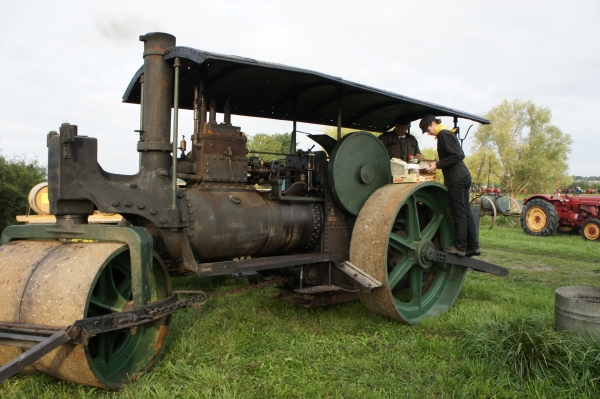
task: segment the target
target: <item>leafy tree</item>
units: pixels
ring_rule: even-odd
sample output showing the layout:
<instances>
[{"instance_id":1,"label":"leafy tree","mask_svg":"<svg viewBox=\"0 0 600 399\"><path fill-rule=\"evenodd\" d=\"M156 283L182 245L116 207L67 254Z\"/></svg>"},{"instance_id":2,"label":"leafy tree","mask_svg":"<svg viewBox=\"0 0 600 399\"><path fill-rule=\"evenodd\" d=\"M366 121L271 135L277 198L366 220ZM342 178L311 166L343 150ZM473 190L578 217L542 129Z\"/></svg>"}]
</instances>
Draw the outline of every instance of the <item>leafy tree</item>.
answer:
<instances>
[{"instance_id":1,"label":"leafy tree","mask_svg":"<svg viewBox=\"0 0 600 399\"><path fill-rule=\"evenodd\" d=\"M247 148L251 151L266 152L285 154L288 154L290 150L291 137L291 133L277 133L273 134L259 133L248 138ZM266 161L270 161L285 157L281 155L265 154L256 154Z\"/></svg>"},{"instance_id":2,"label":"leafy tree","mask_svg":"<svg viewBox=\"0 0 600 399\"><path fill-rule=\"evenodd\" d=\"M571 185L579 187L583 190L590 188L590 184L585 180L574 180L576 181L572 181Z\"/></svg>"},{"instance_id":3,"label":"leafy tree","mask_svg":"<svg viewBox=\"0 0 600 399\"><path fill-rule=\"evenodd\" d=\"M0 232L9 225L16 224L16 220L15 216L21 214L26 214L28 207L27 197L29 192L33 186L46 180L46 168L40 165L38 160L26 160L25 158L19 157L8 159L0 155Z\"/></svg>"},{"instance_id":4,"label":"leafy tree","mask_svg":"<svg viewBox=\"0 0 600 399\"><path fill-rule=\"evenodd\" d=\"M464 161L472 176L472 183L475 185L492 187L497 187L501 185L500 179L495 173L499 167L499 163L495 154L487 148L482 148L467 157L466 156Z\"/></svg>"},{"instance_id":5,"label":"leafy tree","mask_svg":"<svg viewBox=\"0 0 600 399\"><path fill-rule=\"evenodd\" d=\"M525 189L529 192L554 192L557 179L565 183L570 182L570 178L567 174L567 158L572 140L570 136L551 124L551 112L548 108L537 106L530 101L522 102L517 100L511 101L504 100L502 103L492 108L485 116L493 124L481 126L475 134L475 152L482 151L487 151L494 156L498 163L492 169L490 173L498 177L502 186L513 196Z\"/></svg>"}]
</instances>

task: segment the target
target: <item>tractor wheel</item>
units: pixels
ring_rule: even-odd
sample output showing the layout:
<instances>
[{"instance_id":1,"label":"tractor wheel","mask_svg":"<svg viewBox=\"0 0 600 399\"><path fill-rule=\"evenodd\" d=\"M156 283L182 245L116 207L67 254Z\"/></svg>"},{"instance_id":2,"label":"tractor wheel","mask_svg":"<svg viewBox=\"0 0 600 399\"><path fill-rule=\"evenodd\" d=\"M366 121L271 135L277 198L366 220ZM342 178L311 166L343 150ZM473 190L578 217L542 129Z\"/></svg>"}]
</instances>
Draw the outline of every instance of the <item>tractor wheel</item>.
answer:
<instances>
[{"instance_id":1,"label":"tractor wheel","mask_svg":"<svg viewBox=\"0 0 600 399\"><path fill-rule=\"evenodd\" d=\"M580 231L583 239L587 241L600 241L600 220L594 218L590 218L585 221L581 227Z\"/></svg>"},{"instance_id":2,"label":"tractor wheel","mask_svg":"<svg viewBox=\"0 0 600 399\"><path fill-rule=\"evenodd\" d=\"M521 224L523 229L527 234L535 236L551 236L555 234L558 228L559 219L557 210L552 203L544 199L536 198L524 205L521 218Z\"/></svg>"},{"instance_id":3,"label":"tractor wheel","mask_svg":"<svg viewBox=\"0 0 600 399\"><path fill-rule=\"evenodd\" d=\"M372 312L397 320L412 324L416 323L427 317L438 315L451 307L459 294L466 272L466 268L437 261L428 261L424 254L429 250L453 245L453 224L449 211L449 202L447 190L439 184L430 182L410 184L393 184L382 187L371 196L361 210L356 221L350 246L350 261L355 265L383 283L384 287L376 288L368 294L358 293L361 302Z\"/></svg>"},{"instance_id":4,"label":"tractor wheel","mask_svg":"<svg viewBox=\"0 0 600 399\"><path fill-rule=\"evenodd\" d=\"M0 247L0 272L3 288L0 292L0 321L62 327L68 326L78 319L105 315L129 309L132 305L132 274L128 247L122 243L106 242L82 243L51 241L36 241L25 240L11 242ZM24 371L37 371L63 380L110 389L117 389L124 383L131 381L155 365L165 345L169 329L169 315L159 320L132 328L105 333L92 337L87 345L64 344L47 354ZM153 264L150 288L152 302L170 296L170 287L167 273L161 260L156 255ZM21 351L21 348L0 346L0 364L4 364Z\"/></svg>"}]
</instances>

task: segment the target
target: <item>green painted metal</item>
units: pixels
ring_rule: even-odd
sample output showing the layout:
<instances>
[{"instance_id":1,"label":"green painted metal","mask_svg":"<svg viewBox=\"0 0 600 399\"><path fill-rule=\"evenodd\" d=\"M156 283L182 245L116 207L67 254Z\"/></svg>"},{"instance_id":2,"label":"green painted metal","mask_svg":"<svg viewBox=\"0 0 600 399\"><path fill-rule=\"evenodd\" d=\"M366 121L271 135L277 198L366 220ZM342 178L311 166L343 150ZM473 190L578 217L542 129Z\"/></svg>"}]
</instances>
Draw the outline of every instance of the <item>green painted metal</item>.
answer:
<instances>
[{"instance_id":1,"label":"green painted metal","mask_svg":"<svg viewBox=\"0 0 600 399\"><path fill-rule=\"evenodd\" d=\"M127 329L104 333L93 337L85 347L86 356L91 369L100 382L110 388L118 388L124 383L135 377L139 373L147 371L155 365L164 347L168 333L168 319L165 323L162 319L138 326L132 329ZM124 307L132 298L132 273L130 257L128 252L124 246L122 251L113 253L91 289L85 311L86 317L95 317L122 311ZM152 276L149 288L152 302L168 297L171 291L166 271L158 258L154 258L152 265Z\"/></svg>"},{"instance_id":2,"label":"green painted metal","mask_svg":"<svg viewBox=\"0 0 600 399\"><path fill-rule=\"evenodd\" d=\"M418 186L407 195L399 206L394 223L388 235L387 274L388 286L392 291L396 310L402 318L410 323L416 323L424 317L440 314L450 308L458 296L466 274L466 268L436 261L433 261L433 251L453 244L453 225L449 212L449 202L447 191L440 184L434 184Z\"/></svg>"},{"instance_id":3,"label":"green painted metal","mask_svg":"<svg viewBox=\"0 0 600 399\"><path fill-rule=\"evenodd\" d=\"M68 229L59 227L55 225L16 225L5 228L0 238L0 245L19 239L48 239L91 240L121 242L126 243L129 247L131 266L131 282L134 306L142 306L151 302L151 268L153 256L153 242L152 237L148 231L140 227L118 226L108 226L85 224L80 224Z\"/></svg>"},{"instance_id":4,"label":"green painted metal","mask_svg":"<svg viewBox=\"0 0 600 399\"><path fill-rule=\"evenodd\" d=\"M366 132L356 132L345 136L337 143L331 154L328 169L328 178L332 191L332 196L339 207L350 214L357 215L368 198L377 190L391 181L391 169L388 154L383 144L373 134Z\"/></svg>"}]
</instances>

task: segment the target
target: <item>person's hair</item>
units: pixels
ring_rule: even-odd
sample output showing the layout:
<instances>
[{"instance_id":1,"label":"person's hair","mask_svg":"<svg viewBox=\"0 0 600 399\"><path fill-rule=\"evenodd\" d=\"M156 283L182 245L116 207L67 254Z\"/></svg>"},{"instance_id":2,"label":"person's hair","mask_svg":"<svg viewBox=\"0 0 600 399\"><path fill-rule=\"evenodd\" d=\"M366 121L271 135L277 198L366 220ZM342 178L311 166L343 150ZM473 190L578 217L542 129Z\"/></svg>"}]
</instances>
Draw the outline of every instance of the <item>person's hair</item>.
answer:
<instances>
[{"instance_id":1,"label":"person's hair","mask_svg":"<svg viewBox=\"0 0 600 399\"><path fill-rule=\"evenodd\" d=\"M432 123L432 122L436 122L437 124L441 124L441 120L437 118L434 115L430 114L429 115L425 115L421 120L419 124L419 126L424 134L424 132L425 132Z\"/></svg>"}]
</instances>

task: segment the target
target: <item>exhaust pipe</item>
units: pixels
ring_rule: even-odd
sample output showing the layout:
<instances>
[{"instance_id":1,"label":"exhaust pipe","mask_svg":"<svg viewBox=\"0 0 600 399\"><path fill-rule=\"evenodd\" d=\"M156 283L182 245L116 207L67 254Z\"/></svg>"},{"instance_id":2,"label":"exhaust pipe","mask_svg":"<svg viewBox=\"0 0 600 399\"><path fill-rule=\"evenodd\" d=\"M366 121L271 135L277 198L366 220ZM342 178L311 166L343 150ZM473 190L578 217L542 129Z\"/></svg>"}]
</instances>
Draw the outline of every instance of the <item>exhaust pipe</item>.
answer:
<instances>
[{"instance_id":1,"label":"exhaust pipe","mask_svg":"<svg viewBox=\"0 0 600 399\"><path fill-rule=\"evenodd\" d=\"M151 172L161 169L168 171L171 163L171 146L170 142L171 110L173 102L174 78L173 67L162 60L165 50L176 45L176 38L170 34L158 32L154 32L140 36L140 41L144 41L144 63L143 120L144 132L142 141L138 142L138 150L141 154L141 167Z\"/></svg>"}]
</instances>

